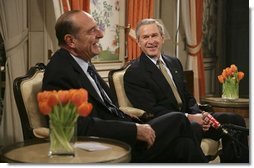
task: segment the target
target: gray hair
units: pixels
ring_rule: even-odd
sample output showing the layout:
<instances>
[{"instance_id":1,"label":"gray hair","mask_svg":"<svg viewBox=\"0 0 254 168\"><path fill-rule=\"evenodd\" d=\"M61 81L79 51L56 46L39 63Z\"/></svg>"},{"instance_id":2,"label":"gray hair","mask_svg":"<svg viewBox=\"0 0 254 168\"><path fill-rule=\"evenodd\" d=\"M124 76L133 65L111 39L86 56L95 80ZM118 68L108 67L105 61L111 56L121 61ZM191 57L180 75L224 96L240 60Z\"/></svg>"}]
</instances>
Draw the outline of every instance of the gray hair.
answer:
<instances>
[{"instance_id":1,"label":"gray hair","mask_svg":"<svg viewBox=\"0 0 254 168\"><path fill-rule=\"evenodd\" d=\"M139 22L136 27L136 38L139 39L140 37L140 32L139 32L141 27L144 25L156 24L156 25L158 28L162 36L166 35L165 34L164 26L159 22L155 19L149 18L145 19L144 19Z\"/></svg>"}]
</instances>

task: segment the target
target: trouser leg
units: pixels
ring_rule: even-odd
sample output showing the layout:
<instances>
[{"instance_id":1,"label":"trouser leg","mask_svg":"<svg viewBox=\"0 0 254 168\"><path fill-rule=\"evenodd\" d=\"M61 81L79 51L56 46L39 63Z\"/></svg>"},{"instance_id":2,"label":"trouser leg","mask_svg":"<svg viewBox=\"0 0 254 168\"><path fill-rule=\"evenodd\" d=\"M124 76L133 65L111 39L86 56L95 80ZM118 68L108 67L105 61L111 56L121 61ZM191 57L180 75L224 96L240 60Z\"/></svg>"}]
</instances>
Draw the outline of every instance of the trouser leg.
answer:
<instances>
[{"instance_id":1,"label":"trouser leg","mask_svg":"<svg viewBox=\"0 0 254 168\"><path fill-rule=\"evenodd\" d=\"M201 145L201 143L203 136L203 130L201 125L196 122L191 122L191 126L195 137L199 145L200 143Z\"/></svg>"},{"instance_id":2,"label":"trouser leg","mask_svg":"<svg viewBox=\"0 0 254 168\"><path fill-rule=\"evenodd\" d=\"M188 138L184 137L186 138L179 138L173 143L175 147L173 148L174 152L174 156L175 160L179 163L207 163L207 161L204 156L202 151L200 150L192 139Z\"/></svg>"},{"instance_id":3,"label":"trouser leg","mask_svg":"<svg viewBox=\"0 0 254 168\"><path fill-rule=\"evenodd\" d=\"M154 119L148 122L156 132L156 139L154 144L149 150L139 149L142 147L138 146L135 150L136 158L136 162L189 162L202 163L207 161L198 143L194 137L190 123L186 117L183 113L174 112L169 113Z\"/></svg>"}]
</instances>

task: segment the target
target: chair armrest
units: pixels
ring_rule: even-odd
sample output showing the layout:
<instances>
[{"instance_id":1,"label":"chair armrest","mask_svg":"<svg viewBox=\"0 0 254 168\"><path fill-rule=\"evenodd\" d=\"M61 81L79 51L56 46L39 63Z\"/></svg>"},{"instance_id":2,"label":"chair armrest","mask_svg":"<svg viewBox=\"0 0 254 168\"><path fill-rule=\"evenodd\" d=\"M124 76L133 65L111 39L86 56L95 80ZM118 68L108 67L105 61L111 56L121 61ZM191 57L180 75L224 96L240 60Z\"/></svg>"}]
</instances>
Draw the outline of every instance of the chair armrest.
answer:
<instances>
[{"instance_id":1,"label":"chair armrest","mask_svg":"<svg viewBox=\"0 0 254 168\"><path fill-rule=\"evenodd\" d=\"M201 147L203 152L206 156L211 155L209 156L213 156L217 154L219 149L220 149L220 141L216 141L212 139L207 138L203 138L205 139L202 139L201 143Z\"/></svg>"},{"instance_id":2,"label":"chair armrest","mask_svg":"<svg viewBox=\"0 0 254 168\"><path fill-rule=\"evenodd\" d=\"M41 138L48 138L49 136L49 128L43 127L38 127L40 128L34 128L33 130L33 134L36 136L34 137Z\"/></svg>"},{"instance_id":3,"label":"chair armrest","mask_svg":"<svg viewBox=\"0 0 254 168\"><path fill-rule=\"evenodd\" d=\"M127 114L136 115L134 116L141 117L145 112L146 111L137 108L131 107L119 107L120 110Z\"/></svg>"}]
</instances>

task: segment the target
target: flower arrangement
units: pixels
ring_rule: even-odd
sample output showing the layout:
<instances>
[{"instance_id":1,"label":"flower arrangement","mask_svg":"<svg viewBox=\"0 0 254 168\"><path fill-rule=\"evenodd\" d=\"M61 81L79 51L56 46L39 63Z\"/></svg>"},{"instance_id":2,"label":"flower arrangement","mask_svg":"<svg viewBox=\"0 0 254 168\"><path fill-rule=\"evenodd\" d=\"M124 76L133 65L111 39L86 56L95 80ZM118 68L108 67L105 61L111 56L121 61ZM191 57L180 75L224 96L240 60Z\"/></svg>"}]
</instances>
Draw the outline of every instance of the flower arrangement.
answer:
<instances>
[{"instance_id":1,"label":"flower arrangement","mask_svg":"<svg viewBox=\"0 0 254 168\"><path fill-rule=\"evenodd\" d=\"M244 76L244 73L238 70L237 66L235 64L231 64L231 66L224 69L223 68L222 74L218 76L218 78L219 82L223 84L222 89L222 98L229 99L235 99L239 98L239 84L240 80L242 80Z\"/></svg>"},{"instance_id":2,"label":"flower arrangement","mask_svg":"<svg viewBox=\"0 0 254 168\"><path fill-rule=\"evenodd\" d=\"M84 89L69 89L71 90L47 91L39 92L37 95L38 104L40 112L45 115L49 115L50 133L50 148L49 155L61 154L62 155L74 155L74 150L72 142L75 135L75 129L78 116L88 116L92 109L92 104L88 102L88 92Z\"/></svg>"}]
</instances>

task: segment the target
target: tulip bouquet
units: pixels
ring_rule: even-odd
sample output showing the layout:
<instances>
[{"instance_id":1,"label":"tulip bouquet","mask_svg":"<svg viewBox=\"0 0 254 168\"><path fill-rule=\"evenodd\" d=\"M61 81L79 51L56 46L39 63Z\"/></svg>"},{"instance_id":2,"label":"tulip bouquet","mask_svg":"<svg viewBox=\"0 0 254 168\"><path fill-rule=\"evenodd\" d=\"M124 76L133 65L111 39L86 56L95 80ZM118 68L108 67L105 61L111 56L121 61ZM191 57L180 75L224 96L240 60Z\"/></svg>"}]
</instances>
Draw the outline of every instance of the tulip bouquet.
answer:
<instances>
[{"instance_id":1,"label":"tulip bouquet","mask_svg":"<svg viewBox=\"0 0 254 168\"><path fill-rule=\"evenodd\" d=\"M229 99L235 99L239 98L239 84L240 80L242 80L244 76L244 73L238 70L237 66L233 64L231 64L231 66L224 69L223 70L222 74L218 76L218 78L219 82L223 84L222 89L222 98Z\"/></svg>"},{"instance_id":2,"label":"tulip bouquet","mask_svg":"<svg viewBox=\"0 0 254 168\"><path fill-rule=\"evenodd\" d=\"M50 147L49 154L50 156L57 155L74 155L73 141L75 141L75 136L76 124L78 116L88 116L92 109L92 104L88 102L88 92L84 89L72 89L70 90L48 91L39 92L37 96L38 103L39 107L41 113L49 116L50 138Z\"/></svg>"}]
</instances>

